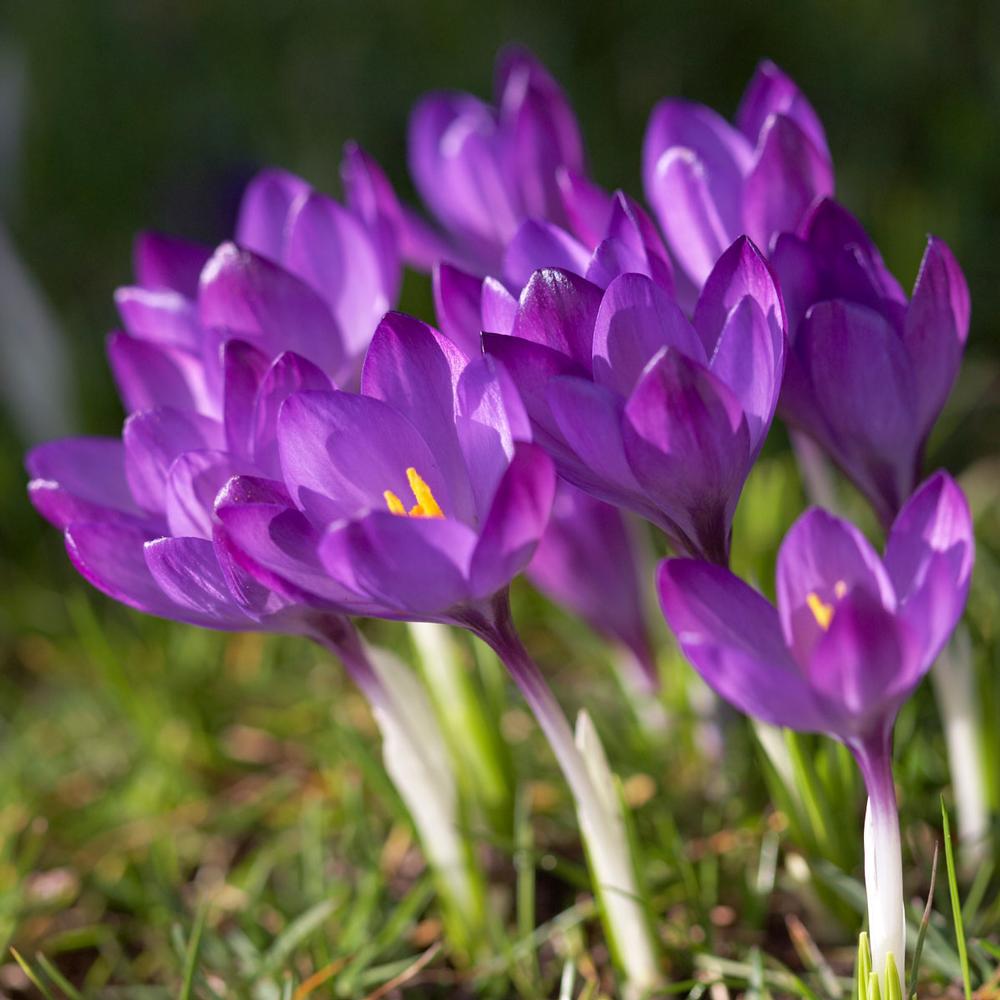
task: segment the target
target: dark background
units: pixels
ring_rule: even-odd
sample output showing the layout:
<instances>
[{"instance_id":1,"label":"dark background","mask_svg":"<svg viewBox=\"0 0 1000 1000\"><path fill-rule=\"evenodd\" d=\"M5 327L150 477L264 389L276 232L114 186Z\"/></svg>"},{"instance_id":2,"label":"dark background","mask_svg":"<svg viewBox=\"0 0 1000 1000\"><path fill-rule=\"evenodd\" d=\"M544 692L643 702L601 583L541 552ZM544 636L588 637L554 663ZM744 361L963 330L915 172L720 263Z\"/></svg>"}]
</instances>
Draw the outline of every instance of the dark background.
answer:
<instances>
[{"instance_id":1,"label":"dark background","mask_svg":"<svg viewBox=\"0 0 1000 1000\"><path fill-rule=\"evenodd\" d=\"M339 193L338 165L344 140L356 138L379 158L402 193L413 196L405 168L405 127L411 103L427 89L449 87L489 95L495 50L511 40L530 46L561 80L580 119L593 175L604 185L639 192L639 149L650 108L662 95L686 95L731 115L758 59L771 57L798 81L826 123L837 171L838 193L870 229L904 287L911 287L928 230L945 238L957 253L972 286L973 324L967 365L930 459L958 471L995 452L1000 275L996 230L1000 212L1000 59L1000 5L991 3L655 3L567 5L439 3L277 3L105 0L101 2L8 2L0 10L0 220L63 337L66 371L37 393L53 415L43 433L117 433L122 415L103 354L104 336L116 324L112 289L131 280L130 245L136 230L147 226L210 242L227 236L243 183L260 165L279 164L300 173L321 189ZM46 573L63 573L58 539L24 502L21 457L28 434L0 399L0 571L13 582L46 563ZM425 280L410 276L402 305L420 312L429 304ZM8 311L1 334L15 352L32 336ZM14 632L22 623L8 605L0 620Z\"/></svg>"}]
</instances>

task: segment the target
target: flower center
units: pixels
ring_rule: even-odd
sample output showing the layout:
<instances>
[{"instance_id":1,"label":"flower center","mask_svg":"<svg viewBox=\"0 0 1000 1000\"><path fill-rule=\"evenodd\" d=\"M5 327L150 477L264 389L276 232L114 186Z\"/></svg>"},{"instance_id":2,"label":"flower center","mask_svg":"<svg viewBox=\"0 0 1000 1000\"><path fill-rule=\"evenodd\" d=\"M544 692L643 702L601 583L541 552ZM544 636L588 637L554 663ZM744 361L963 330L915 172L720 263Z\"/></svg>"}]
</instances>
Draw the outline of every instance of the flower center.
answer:
<instances>
[{"instance_id":1,"label":"flower center","mask_svg":"<svg viewBox=\"0 0 1000 1000\"><path fill-rule=\"evenodd\" d=\"M408 511L399 497L392 490L384 490L383 495L388 509L392 514L400 516L431 518L444 518L444 513L435 498L430 487L412 466L406 469L407 480L416 502Z\"/></svg>"},{"instance_id":2,"label":"flower center","mask_svg":"<svg viewBox=\"0 0 1000 1000\"><path fill-rule=\"evenodd\" d=\"M824 631L828 630L832 622L835 612L835 604L824 602L816 592L811 592L807 595L806 602L816 621ZM834 595L836 600L843 598L847 592L847 584L842 580L836 582L834 586Z\"/></svg>"}]
</instances>

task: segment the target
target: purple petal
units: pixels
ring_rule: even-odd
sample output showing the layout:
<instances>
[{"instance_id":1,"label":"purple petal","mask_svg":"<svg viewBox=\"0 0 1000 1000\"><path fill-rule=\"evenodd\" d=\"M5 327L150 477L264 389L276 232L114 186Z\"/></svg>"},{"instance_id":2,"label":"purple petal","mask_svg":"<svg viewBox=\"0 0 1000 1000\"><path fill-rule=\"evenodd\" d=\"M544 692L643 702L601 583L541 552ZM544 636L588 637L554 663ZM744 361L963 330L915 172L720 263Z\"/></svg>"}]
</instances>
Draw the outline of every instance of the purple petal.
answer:
<instances>
[{"instance_id":1,"label":"purple petal","mask_svg":"<svg viewBox=\"0 0 1000 1000\"><path fill-rule=\"evenodd\" d=\"M736 125L754 146L770 117L777 114L783 114L795 121L820 152L830 158L824 129L817 114L796 84L772 62L765 60L759 64L743 95L736 117Z\"/></svg>"},{"instance_id":2,"label":"purple petal","mask_svg":"<svg viewBox=\"0 0 1000 1000\"><path fill-rule=\"evenodd\" d=\"M361 613L368 609L361 603L355 608L353 595L332 579L320 562L318 552L321 534L305 515L291 506L292 501L280 483L253 477L239 476L229 481L216 499L215 514L222 526L217 532L217 547L221 544L239 569L248 574L262 586L279 594L289 601L337 607L348 606ZM262 595L246 591L246 582L236 579L243 593L243 600L261 603Z\"/></svg>"},{"instance_id":3,"label":"purple petal","mask_svg":"<svg viewBox=\"0 0 1000 1000\"><path fill-rule=\"evenodd\" d=\"M471 561L469 585L474 596L485 599L508 585L527 565L545 529L554 499L556 479L554 467L549 456L536 445L520 442L515 447L513 457L497 488L492 504L480 530L480 537Z\"/></svg>"},{"instance_id":4,"label":"purple petal","mask_svg":"<svg viewBox=\"0 0 1000 1000\"><path fill-rule=\"evenodd\" d=\"M323 564L334 579L370 601L382 616L439 620L469 600L468 571L478 537L470 527L451 519L413 518L375 510L363 519L331 528L323 538L319 551Z\"/></svg>"},{"instance_id":5,"label":"purple petal","mask_svg":"<svg viewBox=\"0 0 1000 1000\"><path fill-rule=\"evenodd\" d=\"M689 538L680 541L693 553L722 562L726 557L731 518L750 465L750 437L741 405L729 388L707 369L669 347L650 363L626 404L623 437L629 465L658 508L679 525Z\"/></svg>"},{"instance_id":6,"label":"purple petal","mask_svg":"<svg viewBox=\"0 0 1000 1000\"><path fill-rule=\"evenodd\" d=\"M519 303L500 281L488 276L482 283L482 297L481 304L482 318L481 329L492 333L512 334Z\"/></svg>"},{"instance_id":7,"label":"purple petal","mask_svg":"<svg viewBox=\"0 0 1000 1000\"><path fill-rule=\"evenodd\" d=\"M668 292L673 294L674 288L673 274L668 253L653 223L640 206L622 192L617 192L614 197L612 210L604 238L596 249L585 273L588 280L606 288L617 276L627 273L638 273L647 275Z\"/></svg>"},{"instance_id":8,"label":"purple petal","mask_svg":"<svg viewBox=\"0 0 1000 1000\"><path fill-rule=\"evenodd\" d=\"M238 244L278 263L284 263L293 209L313 191L307 182L284 170L273 168L261 171L248 184L243 195L236 224L235 239Z\"/></svg>"},{"instance_id":9,"label":"purple petal","mask_svg":"<svg viewBox=\"0 0 1000 1000\"><path fill-rule=\"evenodd\" d=\"M748 294L732 310L721 333L709 367L733 392L742 405L750 434L752 461L758 455L771 424L782 382L784 355L784 338L776 338L764 315L755 301Z\"/></svg>"},{"instance_id":10,"label":"purple petal","mask_svg":"<svg viewBox=\"0 0 1000 1000\"><path fill-rule=\"evenodd\" d=\"M288 398L280 411L277 435L284 479L295 501L311 519L320 524L386 508L385 491L390 489L406 504L411 495L405 471L412 466L428 484L446 516L452 514L451 495L433 452L412 423L398 411L377 399L343 392L303 392Z\"/></svg>"},{"instance_id":11,"label":"purple petal","mask_svg":"<svg viewBox=\"0 0 1000 1000\"><path fill-rule=\"evenodd\" d=\"M191 298L171 290L136 287L123 287L115 291L115 302L123 323L128 333L143 340L169 345L197 352L201 347L201 332L195 305Z\"/></svg>"},{"instance_id":12,"label":"purple petal","mask_svg":"<svg viewBox=\"0 0 1000 1000\"><path fill-rule=\"evenodd\" d=\"M231 477L242 471L238 460L226 451L189 451L181 455L171 464L166 482L165 511L170 534L176 536L209 539L213 536L213 506L218 493Z\"/></svg>"},{"instance_id":13,"label":"purple petal","mask_svg":"<svg viewBox=\"0 0 1000 1000\"><path fill-rule=\"evenodd\" d=\"M822 293L821 275L814 252L806 241L792 234L785 233L778 235L770 257L770 264L780 289L787 316L787 328L790 342L794 344L799 327L810 306L828 296Z\"/></svg>"},{"instance_id":14,"label":"purple petal","mask_svg":"<svg viewBox=\"0 0 1000 1000\"><path fill-rule=\"evenodd\" d=\"M755 166L746 179L743 194L743 227L761 246L770 247L773 236L783 231L796 232L810 207L819 199L833 194L834 184L832 163L828 154L819 149L797 123L785 115L780 114L769 119L762 135Z\"/></svg>"},{"instance_id":15,"label":"purple petal","mask_svg":"<svg viewBox=\"0 0 1000 1000\"><path fill-rule=\"evenodd\" d=\"M236 455L246 457L253 456L254 406L258 390L270 366L270 358L252 345L238 340L230 340L223 346L223 419L228 449Z\"/></svg>"},{"instance_id":16,"label":"purple petal","mask_svg":"<svg viewBox=\"0 0 1000 1000\"><path fill-rule=\"evenodd\" d=\"M841 739L863 738L876 729L891 724L899 707L919 680L922 673L915 638L907 627L873 595L860 589L848 593L839 603L829 628L815 645L807 665L809 682L826 705L833 722L828 728Z\"/></svg>"},{"instance_id":17,"label":"purple petal","mask_svg":"<svg viewBox=\"0 0 1000 1000\"><path fill-rule=\"evenodd\" d=\"M631 393L647 363L663 347L670 346L702 364L706 363L706 355L699 338L675 302L652 279L640 274L624 274L612 281L605 293L595 322L593 341L593 368L595 380L625 396Z\"/></svg>"},{"instance_id":18,"label":"purple petal","mask_svg":"<svg viewBox=\"0 0 1000 1000\"><path fill-rule=\"evenodd\" d=\"M276 356L287 349L305 356L331 375L337 373L345 363L345 352L340 330L326 303L307 285L295 276L263 258L229 243L219 248L203 272L199 295L199 315L204 326L216 327L244 336L269 355Z\"/></svg>"},{"instance_id":19,"label":"purple petal","mask_svg":"<svg viewBox=\"0 0 1000 1000\"><path fill-rule=\"evenodd\" d=\"M503 277L511 287L520 288L527 284L535 271L545 268L558 268L581 275L586 272L590 255L587 249L565 230L548 222L533 219L529 219L520 226L505 251L503 263Z\"/></svg>"},{"instance_id":20,"label":"purple petal","mask_svg":"<svg viewBox=\"0 0 1000 1000\"><path fill-rule=\"evenodd\" d=\"M440 263L433 268L432 277L435 312L441 331L470 359L481 354L480 333L483 325L481 317L481 306L483 279L446 263ZM517 305L511 297L511 316Z\"/></svg>"},{"instance_id":21,"label":"purple petal","mask_svg":"<svg viewBox=\"0 0 1000 1000\"><path fill-rule=\"evenodd\" d=\"M578 275L558 269L544 269L534 273L521 295L513 332L516 337L560 351L588 371L591 364L594 325L603 294L599 288Z\"/></svg>"},{"instance_id":22,"label":"purple petal","mask_svg":"<svg viewBox=\"0 0 1000 1000\"><path fill-rule=\"evenodd\" d=\"M556 175L562 199L563 210L573 232L586 246L594 247L604 238L611 216L612 208L612 196L588 179L584 174L561 166Z\"/></svg>"},{"instance_id":23,"label":"purple petal","mask_svg":"<svg viewBox=\"0 0 1000 1000\"><path fill-rule=\"evenodd\" d=\"M943 241L931 236L919 270L912 299L906 314L903 336L903 343L911 360L915 377L920 424L925 434L929 432L949 395L960 365L969 327L970 311L969 289L962 271L952 253Z\"/></svg>"},{"instance_id":24,"label":"purple petal","mask_svg":"<svg viewBox=\"0 0 1000 1000\"><path fill-rule=\"evenodd\" d=\"M655 210L667 241L676 259L691 281L699 288L704 282L715 262L740 226L728 226L720 215L718 206L712 197L706 165L689 149L679 147L667 150L656 164L647 188L647 197Z\"/></svg>"},{"instance_id":25,"label":"purple petal","mask_svg":"<svg viewBox=\"0 0 1000 1000\"><path fill-rule=\"evenodd\" d=\"M219 565L212 542L201 538L161 538L146 543L144 550L145 559L149 572L159 589L172 601L189 612L196 623L206 622L217 628L244 630L253 628L257 624L236 605Z\"/></svg>"},{"instance_id":26,"label":"purple petal","mask_svg":"<svg viewBox=\"0 0 1000 1000\"><path fill-rule=\"evenodd\" d=\"M174 237L152 232L142 232L136 239L133 250L134 270L139 284L149 289L174 291L190 299L196 296L200 272L212 254L211 248Z\"/></svg>"},{"instance_id":27,"label":"purple petal","mask_svg":"<svg viewBox=\"0 0 1000 1000\"><path fill-rule=\"evenodd\" d=\"M151 343L119 332L110 335L107 342L107 352L119 391L127 411L133 412L165 406L201 412L210 415L219 415L218 401L212 398L205 381L205 371L200 358L183 349Z\"/></svg>"},{"instance_id":28,"label":"purple petal","mask_svg":"<svg viewBox=\"0 0 1000 1000\"><path fill-rule=\"evenodd\" d=\"M709 358L715 353L719 339L733 309L747 296L754 300L766 318L774 340L774 352L780 353L786 325L784 309L779 291L766 261L758 248L747 237L739 237L715 262L698 300L693 319L694 326L701 338Z\"/></svg>"},{"instance_id":29,"label":"purple petal","mask_svg":"<svg viewBox=\"0 0 1000 1000\"><path fill-rule=\"evenodd\" d=\"M86 513L107 510L138 517L143 514L133 500L126 477L124 447L120 438L79 437L52 441L33 448L26 457L25 464L33 481L30 487L32 499L43 515L59 527L63 527L75 520L87 520Z\"/></svg>"},{"instance_id":30,"label":"purple petal","mask_svg":"<svg viewBox=\"0 0 1000 1000\"><path fill-rule=\"evenodd\" d=\"M835 458L888 522L912 490L918 443L912 367L897 334L879 314L863 307L834 300L813 306L799 334L796 351L814 391L812 405L829 429ZM808 427L814 416L803 414L803 425ZM790 414L798 422L798 414Z\"/></svg>"},{"instance_id":31,"label":"purple petal","mask_svg":"<svg viewBox=\"0 0 1000 1000\"><path fill-rule=\"evenodd\" d=\"M391 406L411 421L429 447L448 485L450 504L448 515L469 521L474 507L463 457L455 424L457 381L467 361L453 344L426 324L400 313L389 313L376 331L366 357L362 377L362 392Z\"/></svg>"},{"instance_id":32,"label":"purple petal","mask_svg":"<svg viewBox=\"0 0 1000 1000\"><path fill-rule=\"evenodd\" d=\"M363 353L379 320L391 306L390 294L395 294L399 280L392 289L385 286L381 264L376 247L369 233L357 218L332 199L314 192L300 202L290 223L284 264L318 291L329 306L342 333L347 354L353 358Z\"/></svg>"},{"instance_id":33,"label":"purple petal","mask_svg":"<svg viewBox=\"0 0 1000 1000\"><path fill-rule=\"evenodd\" d=\"M166 485L170 466L177 457L185 452L199 450L220 450L225 447L222 424L198 414L166 408L133 414L125 423L123 434L126 476L131 493L139 507L153 513L164 513L166 508Z\"/></svg>"},{"instance_id":34,"label":"purple petal","mask_svg":"<svg viewBox=\"0 0 1000 1000\"><path fill-rule=\"evenodd\" d=\"M288 397L300 391L329 391L335 388L329 377L311 362L293 352L286 352L275 360L260 382L252 412L252 456L259 469L269 475L280 477L280 460L277 437L277 427L281 406Z\"/></svg>"},{"instance_id":35,"label":"purple petal","mask_svg":"<svg viewBox=\"0 0 1000 1000\"><path fill-rule=\"evenodd\" d=\"M779 551L776 570L777 605L786 642L798 662L805 665L824 630L810 607L810 594L820 600L837 615L840 598L850 591L865 591L891 611L895 609L896 599L894 589L878 555L856 527L824 511L814 508L799 518L787 534Z\"/></svg>"},{"instance_id":36,"label":"purple petal","mask_svg":"<svg viewBox=\"0 0 1000 1000\"><path fill-rule=\"evenodd\" d=\"M817 703L805 679L785 648L776 611L762 596L725 569L696 560L672 559L660 564L658 586L663 613L685 655L713 690L741 711L764 722L803 731L825 731L829 722Z\"/></svg>"}]
</instances>

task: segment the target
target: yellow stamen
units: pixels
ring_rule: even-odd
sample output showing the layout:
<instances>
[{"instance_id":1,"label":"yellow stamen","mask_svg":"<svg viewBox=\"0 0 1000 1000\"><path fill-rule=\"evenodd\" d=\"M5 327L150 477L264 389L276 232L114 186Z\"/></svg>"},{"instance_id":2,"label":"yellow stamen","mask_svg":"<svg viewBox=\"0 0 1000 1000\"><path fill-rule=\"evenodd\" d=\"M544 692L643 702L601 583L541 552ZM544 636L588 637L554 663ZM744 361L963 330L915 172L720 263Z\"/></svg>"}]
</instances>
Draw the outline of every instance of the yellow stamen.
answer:
<instances>
[{"instance_id":1,"label":"yellow stamen","mask_svg":"<svg viewBox=\"0 0 1000 1000\"><path fill-rule=\"evenodd\" d=\"M399 516L421 517L426 518L444 518L444 513L434 496L430 487L417 472L415 468L410 467L405 471L410 488L417 503L408 511L399 497L392 490L384 490L383 496L390 513Z\"/></svg>"},{"instance_id":2,"label":"yellow stamen","mask_svg":"<svg viewBox=\"0 0 1000 1000\"><path fill-rule=\"evenodd\" d=\"M383 495L388 509L392 514L406 516L407 512L405 506L397 495L392 490L384 490Z\"/></svg>"},{"instance_id":3,"label":"yellow stamen","mask_svg":"<svg viewBox=\"0 0 1000 1000\"><path fill-rule=\"evenodd\" d=\"M828 630L834 616L835 610L834 604L828 604L821 599L816 592L810 592L807 596L806 601L809 608L818 624L824 631ZM836 600L842 599L846 594L848 590L846 582L842 580L836 582L833 589Z\"/></svg>"},{"instance_id":4,"label":"yellow stamen","mask_svg":"<svg viewBox=\"0 0 1000 1000\"><path fill-rule=\"evenodd\" d=\"M417 504L410 512L410 516L416 516L434 518L444 518L444 513L436 501L430 488L413 467L409 467L406 471L408 482Z\"/></svg>"}]
</instances>

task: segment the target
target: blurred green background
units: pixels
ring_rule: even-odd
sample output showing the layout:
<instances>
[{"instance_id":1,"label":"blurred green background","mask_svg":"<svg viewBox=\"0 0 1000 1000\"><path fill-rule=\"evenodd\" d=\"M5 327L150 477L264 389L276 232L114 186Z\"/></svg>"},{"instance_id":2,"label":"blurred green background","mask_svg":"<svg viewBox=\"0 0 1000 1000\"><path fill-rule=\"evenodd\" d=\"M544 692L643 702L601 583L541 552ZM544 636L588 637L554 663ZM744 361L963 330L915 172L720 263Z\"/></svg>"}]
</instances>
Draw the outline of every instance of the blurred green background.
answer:
<instances>
[{"instance_id":1,"label":"blurred green background","mask_svg":"<svg viewBox=\"0 0 1000 1000\"><path fill-rule=\"evenodd\" d=\"M530 46L562 83L580 119L594 177L639 195L639 149L649 110L661 95L684 95L731 115L758 59L771 57L800 83L826 125L837 171L838 194L869 228L904 287L911 287L928 230L948 240L968 275L974 305L968 364L935 444L931 462L968 471L988 499L993 498L1000 352L1000 3L573 3L261 2L8 0L0 6L0 222L62 336L68 371L39 392L38 405L69 433L117 433L122 415L103 356L103 338L116 324L111 292L130 280L130 243L138 228L156 228L212 243L228 235L242 185L262 165L279 164L336 194L342 143L356 138L379 159L401 192L413 197L405 168L405 124L412 101L429 88L456 88L489 95L496 49L511 40ZM363 711L314 652L296 644L227 639L138 619L83 588L68 568L58 537L25 501L21 457L29 435L0 402L0 923L27 909L38 925L20 933L60 954L86 953L78 974L95 985L122 980L125 961L135 982L169 978L171 922L192 914L191 885L244 863L242 886L269 884L276 927L322 895L324 846L336 830L340 855L379 866L378 849L401 810L370 818L368 794L388 797ZM931 790L946 780L938 754L911 764L914 781ZM643 749L615 731L612 748L633 771L643 770ZM66 874L63 886L23 887L36 862ZM1000 535L991 507L983 516L988 574ZM30 354L20 325L5 318L5 350ZM325 767L345 753L364 776L363 786ZM404 306L427 310L426 283L408 280ZM910 734L935 713L927 698L905 723ZM244 862L249 828L269 846ZM982 622L993 620L997 600L981 597ZM263 791L232 784L265 772ZM768 508L793 516L800 501L793 488L790 506ZM311 807L334 786L336 806ZM141 826L150 816L166 817L152 832ZM344 932L365 941L364 923ZM918 811L933 818L934 796ZM328 726L329 703L342 728Z\"/></svg>"}]
</instances>

